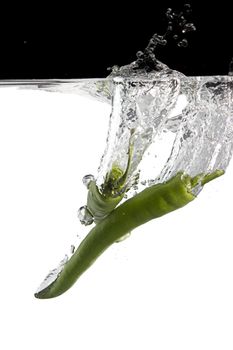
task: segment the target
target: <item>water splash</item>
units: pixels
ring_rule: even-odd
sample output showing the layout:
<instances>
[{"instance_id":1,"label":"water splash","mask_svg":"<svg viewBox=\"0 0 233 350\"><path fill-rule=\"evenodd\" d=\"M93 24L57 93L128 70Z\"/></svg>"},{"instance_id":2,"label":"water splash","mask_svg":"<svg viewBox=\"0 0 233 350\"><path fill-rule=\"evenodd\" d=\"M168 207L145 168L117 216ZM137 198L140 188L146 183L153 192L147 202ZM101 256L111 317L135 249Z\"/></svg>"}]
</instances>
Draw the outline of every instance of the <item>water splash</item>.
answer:
<instances>
[{"instance_id":1,"label":"water splash","mask_svg":"<svg viewBox=\"0 0 233 350\"><path fill-rule=\"evenodd\" d=\"M60 262L58 266L59 267L57 267L49 272L49 273L45 278L44 280L40 285L37 290L36 293L38 293L46 288L50 285L58 278L62 271L65 265L68 260L68 256L66 254L65 256Z\"/></svg>"},{"instance_id":2,"label":"water splash","mask_svg":"<svg viewBox=\"0 0 233 350\"><path fill-rule=\"evenodd\" d=\"M195 30L194 24L187 19L191 11L190 5L185 4L184 10L178 13L169 8L166 14L168 21L167 29L164 35L154 34L145 50L137 52L137 60L123 67L114 66L110 75L102 85L98 87L97 96L102 94L108 101L112 99L112 107L106 148L99 167L96 182L100 190L107 175L116 164L121 169L126 169L129 157L129 144L132 144L132 158L129 171L127 175L125 200L132 197L142 190L157 183L166 181L180 171L184 171L192 177L200 173L210 173L216 169L226 169L231 157L233 146L232 142L233 128L233 81L219 78L214 81L210 78L186 78L182 73L172 70L155 57L155 48L166 46L171 39L180 47L186 47L189 41L183 36ZM42 290L56 280L68 259L67 255L56 269L52 270L40 286L38 292ZM85 226L93 223L93 218L86 205L79 209L78 215L80 222ZM94 175L85 175L82 182L88 189L91 181L95 181ZM202 190L201 180L192 190L196 196ZM229 74L233 76L233 60L232 60ZM74 254L75 247L71 246L71 254ZM128 234L121 238L128 238Z\"/></svg>"},{"instance_id":3,"label":"water splash","mask_svg":"<svg viewBox=\"0 0 233 350\"><path fill-rule=\"evenodd\" d=\"M169 70L167 66L159 61L157 57L157 53L158 49L165 46L171 42L171 41L175 42L178 47L188 47L188 40L185 36L190 33L196 30L195 24L190 21L190 15L192 11L190 4L185 4L183 10L179 12L173 11L172 7L166 10L167 26L165 33L161 35L155 33L150 39L145 49L136 53L137 60L128 65L120 67L116 66L116 65L108 69L113 71L112 72L109 77L120 76L134 76L145 75L150 72L155 72Z\"/></svg>"}]
</instances>

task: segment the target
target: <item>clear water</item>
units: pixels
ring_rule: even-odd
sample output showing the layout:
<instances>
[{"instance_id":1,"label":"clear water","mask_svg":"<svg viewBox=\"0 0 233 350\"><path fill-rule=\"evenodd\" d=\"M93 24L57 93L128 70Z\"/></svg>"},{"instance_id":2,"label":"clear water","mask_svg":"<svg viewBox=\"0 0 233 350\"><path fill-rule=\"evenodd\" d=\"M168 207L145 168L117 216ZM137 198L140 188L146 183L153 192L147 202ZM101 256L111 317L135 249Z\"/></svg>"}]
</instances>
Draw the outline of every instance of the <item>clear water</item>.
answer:
<instances>
[{"instance_id":1,"label":"clear water","mask_svg":"<svg viewBox=\"0 0 233 350\"><path fill-rule=\"evenodd\" d=\"M83 183L87 188L89 183L94 177L99 187L104 181L105 176L115 163L124 170L127 165L129 145L132 144L132 163L127 178L127 192L124 201L149 186L159 182L166 181L180 170L184 171L193 176L198 174L211 172L217 169L226 170L232 155L233 137L233 78L229 76L203 77L187 77L175 71L168 70L167 72L158 72L150 79L111 78L96 80L90 80L55 82L17 82L20 88L42 89L48 91L84 95L111 105L111 109L106 147L99 165L98 171L93 175L84 176ZM84 204L79 216L84 225L91 224L93 220ZM61 272L64 265L60 264L46 279L44 286L54 281ZM202 188L196 188L197 194Z\"/></svg>"},{"instance_id":2,"label":"clear water","mask_svg":"<svg viewBox=\"0 0 233 350\"><path fill-rule=\"evenodd\" d=\"M202 173L210 173L217 169L226 170L232 154L232 141L233 121L232 117L233 105L233 80L229 77L185 77L179 73L175 72L162 79L143 81L135 81L128 79L114 79L115 89L112 106L107 144L99 169L96 183L101 186L105 176L115 164L121 168L125 169L127 164L129 143L133 145L132 165L128 174L127 185L130 191L127 195L128 199L135 190L135 180L137 184L136 192L155 183L166 181L180 171L184 171L193 176Z\"/></svg>"},{"instance_id":3,"label":"clear water","mask_svg":"<svg viewBox=\"0 0 233 350\"><path fill-rule=\"evenodd\" d=\"M6 82L0 89L0 158L1 162L0 201L0 251L2 288L0 305L3 322L3 330L0 343L7 349L21 348L32 349L50 348L91 349L97 346L102 349L173 348L185 349L190 348L232 348L233 281L231 277L233 264L232 207L232 187L233 165L231 160L225 175L207 185L194 202L182 209L145 225L132 232L131 237L123 242L113 245L78 282L69 292L58 298L48 301L40 301L34 298L33 294L40 281L66 255L71 256L71 242L77 247L90 228L79 223L76 210L86 203L87 188L82 183L83 176L89 174L98 175L97 169L104 151L112 102L99 90L95 92L97 86L112 86L108 80L86 81L26 82ZM154 180L170 153L176 131L187 102L186 97L179 96L167 120L169 131L161 134L161 140L157 139L157 152L154 158L147 157L144 165L151 169L150 159L157 162L150 180ZM232 77L195 77L195 86L212 82L222 82L227 90ZM194 81L190 79L186 91L192 88ZM87 88L88 84L93 89L90 97ZM231 101L224 100L230 111ZM104 328L106 337L101 336ZM121 323L121 331L116 333Z\"/></svg>"}]
</instances>

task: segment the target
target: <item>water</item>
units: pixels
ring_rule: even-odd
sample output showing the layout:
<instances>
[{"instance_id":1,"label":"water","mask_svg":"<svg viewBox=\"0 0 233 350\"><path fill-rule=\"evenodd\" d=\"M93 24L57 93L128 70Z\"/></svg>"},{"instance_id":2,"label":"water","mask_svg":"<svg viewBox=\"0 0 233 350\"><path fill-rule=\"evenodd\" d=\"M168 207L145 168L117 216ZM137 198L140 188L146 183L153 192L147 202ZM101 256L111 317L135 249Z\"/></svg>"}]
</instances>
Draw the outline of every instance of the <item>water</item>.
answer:
<instances>
[{"instance_id":1,"label":"water","mask_svg":"<svg viewBox=\"0 0 233 350\"><path fill-rule=\"evenodd\" d=\"M75 250L75 246L73 245L71 245L70 249L70 253L73 254Z\"/></svg>"},{"instance_id":2,"label":"water","mask_svg":"<svg viewBox=\"0 0 233 350\"><path fill-rule=\"evenodd\" d=\"M168 180L181 170L192 176L210 173L218 169L226 170L232 155L233 147L233 78L229 76L203 77L187 77L175 71L169 71L167 75L163 72L158 72L158 78L149 79L121 78L117 77L112 79L112 103L106 147L100 162L96 175L86 175L83 180L84 186L88 188L91 181L96 181L100 191L107 175L111 170L113 165L125 170L129 159L129 148L131 144L131 159L130 166L126 179L125 195L122 202L134 196L145 188ZM84 226L92 224L94 219L84 202L78 213L79 219ZM51 278L46 278L46 285L54 281L61 272L61 267L53 270ZM200 181L193 190L194 195L198 195L202 189ZM94 87L90 93L94 97ZM97 99L101 96L98 90ZM128 233L124 238L129 237Z\"/></svg>"},{"instance_id":3,"label":"water","mask_svg":"<svg viewBox=\"0 0 233 350\"><path fill-rule=\"evenodd\" d=\"M172 70L163 63L158 60L156 55L158 48L167 45L171 40L175 41L178 47L184 48L188 46L188 41L185 35L196 30L195 25L188 19L191 12L191 5L185 4L183 11L175 12L169 8L166 13L167 21L167 28L164 35L154 34L145 49L137 52L137 59L133 62L122 67L114 66L108 79L93 84L85 83L81 86L81 90L104 101L111 102L111 110L106 147L99 166L96 178L92 175L86 175L83 179L83 183L88 189L91 182L95 181L99 191L103 196L112 169L118 169L118 173L124 174L124 186L117 191L117 187L109 194L115 197L124 195L122 201L134 196L146 187L169 180L180 171L184 172L193 177L199 174L208 174L217 170L226 170L232 155L233 145L233 93L233 80L225 77L186 78L182 73ZM94 219L86 203L78 210L78 217L81 223L86 226L93 223ZM197 196L202 189L201 180L192 191ZM119 181L117 176L113 182Z\"/></svg>"},{"instance_id":4,"label":"water","mask_svg":"<svg viewBox=\"0 0 233 350\"><path fill-rule=\"evenodd\" d=\"M89 174L87 175L85 175L82 180L83 183L86 188L88 189L91 182L91 181L95 181L95 179L93 175Z\"/></svg>"},{"instance_id":5,"label":"water","mask_svg":"<svg viewBox=\"0 0 233 350\"><path fill-rule=\"evenodd\" d=\"M51 270L44 280L40 285L37 290L36 293L38 293L47 287L57 279L62 271L65 265L68 260L68 255L64 255L66 256L62 259L57 267Z\"/></svg>"},{"instance_id":6,"label":"water","mask_svg":"<svg viewBox=\"0 0 233 350\"><path fill-rule=\"evenodd\" d=\"M80 207L78 211L78 219L80 220L81 224L86 225L84 226L90 225L92 224L94 220L93 221L93 217L92 215L88 209L88 208L85 204L85 206Z\"/></svg>"},{"instance_id":7,"label":"water","mask_svg":"<svg viewBox=\"0 0 233 350\"><path fill-rule=\"evenodd\" d=\"M233 58L232 58L230 63L229 66L229 75L233 75Z\"/></svg>"},{"instance_id":8,"label":"water","mask_svg":"<svg viewBox=\"0 0 233 350\"><path fill-rule=\"evenodd\" d=\"M180 348L186 349L190 339L196 339L196 349L202 342L203 330L208 325L204 341L212 340L214 349L216 339L221 345L224 338L227 349L232 340L228 316L233 314L232 299L233 285L230 277L233 264L232 251L231 210L233 163L228 167L225 175L205 187L194 202L179 211L143 226L132 232L131 237L123 242L112 246L67 294L61 297L45 302L33 299L33 292L50 267L55 267L66 251L70 257L70 244L74 241L76 248L91 228L80 224L76 216L77 208L86 203L87 188L81 183L83 175L92 174L96 177L100 159L104 149L111 104L106 97L106 103L95 102L95 86L98 86L97 99L102 99L99 85L116 86L107 79L103 80L47 82L34 82L20 87L20 82L14 82L14 86L0 87L1 103L0 107L1 131L1 199L1 251L2 267L7 262L7 269L2 269L2 278L5 286L2 290L1 310L4 321L3 344L8 344L8 348L14 348L12 333L16 336L19 345L33 349L35 337L40 348L44 347L44 339L49 345L59 348L61 344L70 348L91 348L95 346L89 336L91 332L102 349L107 349L113 338L118 348L144 346L146 338L148 347L163 348L167 332L171 333L179 347L183 333L187 335ZM156 161L155 171L150 173L143 188L153 182L169 154L174 139L168 135L175 135L183 116L183 111L189 102L196 103L188 97L194 84L201 86L213 82L220 88L222 83L225 91L229 88L232 77L195 77L180 81L181 87L186 86L183 94L178 96L165 124L168 131L161 134L157 140L157 157L150 157L145 151L143 159L147 156L149 169L152 161ZM81 86L93 86L91 98L87 98L88 90L84 92L85 98L80 97ZM114 338L114 331L123 320L123 335ZM231 105L225 94L221 94L230 114ZM99 337L104 326L108 335L104 342ZM72 336L79 329L78 341L74 343ZM91 324L87 308L91 311L93 318ZM157 326L158 336L155 341L154 331ZM67 321L65 326L57 312ZM135 304L139 317L135 319ZM200 99L205 97L207 92L200 94ZM25 329L30 333L30 337L25 336ZM199 330L194 327L202 322ZM166 344L168 348L172 348L172 344ZM9 245L12 253L9 258ZM125 310L123 319L121 310ZM80 237L75 240L77 232ZM165 144L167 152L163 149ZM177 327L177 314L179 318Z\"/></svg>"},{"instance_id":9,"label":"water","mask_svg":"<svg viewBox=\"0 0 233 350\"><path fill-rule=\"evenodd\" d=\"M166 65L158 60L158 53L160 49L168 44L172 41L174 41L178 47L188 47L188 40L186 37L186 35L192 32L196 31L196 27L190 20L190 15L192 11L190 4L185 4L182 10L178 12L169 7L166 12L167 26L164 34L160 35L156 33L151 37L146 48L142 51L138 51L136 55L137 59L129 65L124 66L120 67L116 66L116 65L112 67L112 72L111 77L116 76L127 77L138 77L140 76L146 78L148 73L153 72L153 74L159 71L168 71L169 69ZM150 73L148 77L151 77Z\"/></svg>"},{"instance_id":10,"label":"water","mask_svg":"<svg viewBox=\"0 0 233 350\"><path fill-rule=\"evenodd\" d=\"M192 77L187 78L176 72L172 72L165 78L157 80L137 81L126 79L115 79L115 94L114 94L106 149L102 158L97 177L97 183L100 187L105 177L114 164L125 170L127 164L129 144L133 145L132 150L132 161L127 180L127 198L130 198L130 191L135 194L135 177L139 186L136 190L142 190L141 184L145 187L160 182L166 181L180 171L184 171L193 176L202 173L209 173L219 169L226 169L232 154L232 140L233 122L232 117L233 83L231 78L223 77Z\"/></svg>"}]
</instances>

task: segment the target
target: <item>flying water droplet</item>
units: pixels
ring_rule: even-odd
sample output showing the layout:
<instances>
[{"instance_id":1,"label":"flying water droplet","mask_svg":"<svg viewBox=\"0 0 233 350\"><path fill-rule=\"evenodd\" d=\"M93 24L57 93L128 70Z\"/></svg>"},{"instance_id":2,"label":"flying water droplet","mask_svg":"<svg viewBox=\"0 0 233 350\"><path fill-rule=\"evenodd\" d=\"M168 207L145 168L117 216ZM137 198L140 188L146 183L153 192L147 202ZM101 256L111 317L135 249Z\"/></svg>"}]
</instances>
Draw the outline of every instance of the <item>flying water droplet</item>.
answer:
<instances>
[{"instance_id":1,"label":"flying water droplet","mask_svg":"<svg viewBox=\"0 0 233 350\"><path fill-rule=\"evenodd\" d=\"M83 184L88 188L89 188L89 186L92 181L95 181L95 179L93 175L89 174L87 175L85 175L82 180Z\"/></svg>"},{"instance_id":2,"label":"flying water droplet","mask_svg":"<svg viewBox=\"0 0 233 350\"><path fill-rule=\"evenodd\" d=\"M166 39L162 39L160 43L163 47L164 46L167 44L167 40ZM171 30L172 30L172 29L171 28Z\"/></svg>"},{"instance_id":3,"label":"flying water droplet","mask_svg":"<svg viewBox=\"0 0 233 350\"><path fill-rule=\"evenodd\" d=\"M144 55L142 51L138 51L136 54L137 59L138 58L142 58Z\"/></svg>"},{"instance_id":4,"label":"flying water droplet","mask_svg":"<svg viewBox=\"0 0 233 350\"><path fill-rule=\"evenodd\" d=\"M91 225L93 223L94 219L87 206L83 206L79 208L78 213L78 217L81 223L81 224L86 225L84 226Z\"/></svg>"},{"instance_id":5,"label":"flying water droplet","mask_svg":"<svg viewBox=\"0 0 233 350\"><path fill-rule=\"evenodd\" d=\"M191 5L187 3L188 4L184 4L184 9L186 14L190 14L192 12Z\"/></svg>"},{"instance_id":6,"label":"flying water droplet","mask_svg":"<svg viewBox=\"0 0 233 350\"><path fill-rule=\"evenodd\" d=\"M73 254L75 250L75 246L73 245L71 245L70 249L70 253Z\"/></svg>"},{"instance_id":7,"label":"flying water droplet","mask_svg":"<svg viewBox=\"0 0 233 350\"><path fill-rule=\"evenodd\" d=\"M188 42L187 39L181 39L183 40L179 41L177 45L179 46L177 47L187 47L188 46Z\"/></svg>"},{"instance_id":8,"label":"flying water droplet","mask_svg":"<svg viewBox=\"0 0 233 350\"><path fill-rule=\"evenodd\" d=\"M183 33L191 32L196 30L196 28L193 23L188 23L186 24L185 24L182 30L182 34Z\"/></svg>"}]
</instances>

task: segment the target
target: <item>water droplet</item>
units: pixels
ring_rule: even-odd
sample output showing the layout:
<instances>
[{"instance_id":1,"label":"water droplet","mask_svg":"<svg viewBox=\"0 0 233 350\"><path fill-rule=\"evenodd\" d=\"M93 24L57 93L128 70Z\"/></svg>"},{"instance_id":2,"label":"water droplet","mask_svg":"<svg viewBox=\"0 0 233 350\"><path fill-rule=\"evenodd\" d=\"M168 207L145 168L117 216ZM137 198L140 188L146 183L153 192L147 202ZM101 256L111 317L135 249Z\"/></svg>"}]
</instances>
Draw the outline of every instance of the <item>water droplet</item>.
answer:
<instances>
[{"instance_id":1,"label":"water droplet","mask_svg":"<svg viewBox=\"0 0 233 350\"><path fill-rule=\"evenodd\" d=\"M167 40L166 39L162 39L160 43L163 47L164 46L167 44Z\"/></svg>"},{"instance_id":2,"label":"water droplet","mask_svg":"<svg viewBox=\"0 0 233 350\"><path fill-rule=\"evenodd\" d=\"M167 11L166 16L168 20L173 20L174 18L173 14L169 12L168 13Z\"/></svg>"},{"instance_id":3,"label":"water droplet","mask_svg":"<svg viewBox=\"0 0 233 350\"><path fill-rule=\"evenodd\" d=\"M178 40L178 35L175 34L173 37L174 40Z\"/></svg>"},{"instance_id":4,"label":"water droplet","mask_svg":"<svg viewBox=\"0 0 233 350\"><path fill-rule=\"evenodd\" d=\"M136 54L137 59L138 58L142 58L144 54L143 53L142 51L138 51Z\"/></svg>"},{"instance_id":5,"label":"water droplet","mask_svg":"<svg viewBox=\"0 0 233 350\"><path fill-rule=\"evenodd\" d=\"M89 174L87 175L85 175L82 180L83 184L88 188L89 188L89 186L92 181L95 181L95 179L93 175Z\"/></svg>"},{"instance_id":6,"label":"water droplet","mask_svg":"<svg viewBox=\"0 0 233 350\"><path fill-rule=\"evenodd\" d=\"M146 186L147 182L148 181L145 180L141 181L141 185Z\"/></svg>"},{"instance_id":7,"label":"water droplet","mask_svg":"<svg viewBox=\"0 0 233 350\"><path fill-rule=\"evenodd\" d=\"M73 254L75 250L75 246L73 245L71 245L70 249L70 253Z\"/></svg>"},{"instance_id":8,"label":"water droplet","mask_svg":"<svg viewBox=\"0 0 233 350\"><path fill-rule=\"evenodd\" d=\"M186 13L186 14L190 14L192 12L191 5L190 4L186 4L184 5L184 9Z\"/></svg>"},{"instance_id":9,"label":"water droplet","mask_svg":"<svg viewBox=\"0 0 233 350\"><path fill-rule=\"evenodd\" d=\"M78 217L81 223L81 224L86 225L84 226L90 225L92 224L94 220L92 215L88 209L87 206L83 206L79 208L78 213Z\"/></svg>"},{"instance_id":10,"label":"water droplet","mask_svg":"<svg viewBox=\"0 0 233 350\"><path fill-rule=\"evenodd\" d=\"M128 197L127 193L126 195L125 193L124 198L127 199Z\"/></svg>"},{"instance_id":11,"label":"water droplet","mask_svg":"<svg viewBox=\"0 0 233 350\"><path fill-rule=\"evenodd\" d=\"M156 34L154 34L152 38L156 43L160 44L162 40L163 42L164 38L164 37L160 35L159 36L156 32Z\"/></svg>"},{"instance_id":12,"label":"water droplet","mask_svg":"<svg viewBox=\"0 0 233 350\"><path fill-rule=\"evenodd\" d=\"M177 45L180 47L187 47L188 46L188 42L187 39L181 39L183 40L179 41Z\"/></svg>"},{"instance_id":13,"label":"water droplet","mask_svg":"<svg viewBox=\"0 0 233 350\"><path fill-rule=\"evenodd\" d=\"M197 30L196 29L196 28L193 23L189 23L185 24L183 28L182 33L186 33L189 32Z\"/></svg>"}]
</instances>

